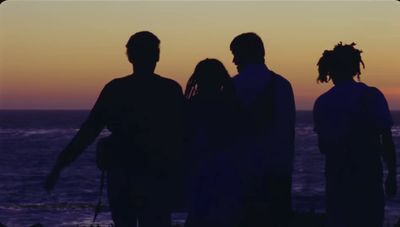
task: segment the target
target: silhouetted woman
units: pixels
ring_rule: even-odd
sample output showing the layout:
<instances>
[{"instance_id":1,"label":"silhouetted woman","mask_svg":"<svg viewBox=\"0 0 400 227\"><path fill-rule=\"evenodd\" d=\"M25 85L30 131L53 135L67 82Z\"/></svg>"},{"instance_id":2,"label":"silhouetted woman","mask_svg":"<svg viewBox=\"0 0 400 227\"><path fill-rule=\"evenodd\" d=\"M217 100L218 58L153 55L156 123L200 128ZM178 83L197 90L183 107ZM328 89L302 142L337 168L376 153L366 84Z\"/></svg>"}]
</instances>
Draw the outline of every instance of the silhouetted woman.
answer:
<instances>
[{"instance_id":1,"label":"silhouetted woman","mask_svg":"<svg viewBox=\"0 0 400 227\"><path fill-rule=\"evenodd\" d=\"M238 179L235 176L235 170L232 165L233 151L229 146L232 144L233 134L233 130L232 119L234 115L234 94L231 79L227 71L221 62L215 59L206 59L197 64L195 69L187 84L185 95L187 102L188 136L190 180L189 199L189 215L187 223L187 227L208 226L231 226L227 224L232 220L231 211L235 188L234 181Z\"/></svg>"},{"instance_id":2,"label":"silhouetted woman","mask_svg":"<svg viewBox=\"0 0 400 227\"><path fill-rule=\"evenodd\" d=\"M383 225L384 209L383 171L381 157L386 162L388 169L388 175L386 179L385 190L388 196L394 196L396 192L396 169L395 150L391 134L392 118L384 95L376 88L354 80L355 76L359 81L360 73L360 65L364 66L361 56L362 51L355 48L356 43L348 44L339 43L331 50L326 50L323 54L318 63L319 76L317 81L322 83L333 82L334 86L316 100L314 108L314 116L315 130L318 135L319 146L320 150L326 157L326 190L327 222L328 226L372 226L377 227Z\"/></svg>"}]
</instances>

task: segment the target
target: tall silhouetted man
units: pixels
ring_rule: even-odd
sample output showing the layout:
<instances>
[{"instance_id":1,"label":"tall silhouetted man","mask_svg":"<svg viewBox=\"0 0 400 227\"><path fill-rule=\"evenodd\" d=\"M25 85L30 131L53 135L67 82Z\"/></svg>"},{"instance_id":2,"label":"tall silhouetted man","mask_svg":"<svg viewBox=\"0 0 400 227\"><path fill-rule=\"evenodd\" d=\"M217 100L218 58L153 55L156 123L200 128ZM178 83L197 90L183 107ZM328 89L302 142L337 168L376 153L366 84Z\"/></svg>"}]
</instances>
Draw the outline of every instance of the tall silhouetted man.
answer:
<instances>
[{"instance_id":1,"label":"tall silhouetted man","mask_svg":"<svg viewBox=\"0 0 400 227\"><path fill-rule=\"evenodd\" d=\"M240 129L239 133L238 146L242 163L244 202L242 213L242 226L285 226L291 212L291 186L294 144L295 105L291 84L281 76L271 71L265 64L265 52L263 43L260 37L254 33L243 33L233 39L230 45L233 56L233 62L237 66L238 74L233 79L240 105L240 111L238 123Z\"/></svg>"},{"instance_id":2,"label":"tall silhouetted man","mask_svg":"<svg viewBox=\"0 0 400 227\"><path fill-rule=\"evenodd\" d=\"M178 175L181 157L182 133L181 121L183 98L181 87L174 81L160 76L154 73L156 65L159 60L159 39L152 33L144 31L133 34L126 45L128 58L133 66L133 73L125 77L114 79L105 86L100 95L89 116L73 139L60 155L52 171L48 177L45 186L47 190L51 190L58 178L62 169L69 165L96 138L103 128L107 127L112 134L107 142L108 158L109 156L107 173L109 202L114 222L117 227L136 227L138 221L141 227L163 227L170 226L170 214L178 200L176 196L176 180Z\"/></svg>"}]
</instances>

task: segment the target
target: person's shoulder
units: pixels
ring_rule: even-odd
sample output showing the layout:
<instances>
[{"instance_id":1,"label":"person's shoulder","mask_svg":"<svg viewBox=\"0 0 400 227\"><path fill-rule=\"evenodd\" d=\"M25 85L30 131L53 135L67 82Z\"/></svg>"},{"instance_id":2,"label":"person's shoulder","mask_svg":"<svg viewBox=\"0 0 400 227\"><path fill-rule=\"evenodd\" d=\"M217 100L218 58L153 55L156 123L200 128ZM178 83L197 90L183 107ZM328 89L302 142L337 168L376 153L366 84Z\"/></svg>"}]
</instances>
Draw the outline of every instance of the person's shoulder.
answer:
<instances>
[{"instance_id":1,"label":"person's shoulder","mask_svg":"<svg viewBox=\"0 0 400 227\"><path fill-rule=\"evenodd\" d=\"M283 76L274 72L272 72L275 77L275 80L279 83L283 84L287 86L291 86L291 83Z\"/></svg>"},{"instance_id":2,"label":"person's shoulder","mask_svg":"<svg viewBox=\"0 0 400 227\"><path fill-rule=\"evenodd\" d=\"M333 92L332 88L327 91L323 93L318 97L317 98L314 103L314 109L317 109L324 105L325 105L330 102L332 102L328 100L332 99L330 97L332 96L332 92Z\"/></svg>"},{"instance_id":3,"label":"person's shoulder","mask_svg":"<svg viewBox=\"0 0 400 227\"><path fill-rule=\"evenodd\" d=\"M321 106L321 104L325 102L326 97L326 93L323 94L316 98L316 100L314 102L314 109L316 109Z\"/></svg>"},{"instance_id":4,"label":"person's shoulder","mask_svg":"<svg viewBox=\"0 0 400 227\"><path fill-rule=\"evenodd\" d=\"M367 86L369 90L370 95L371 95L378 98L385 98L384 94L376 87L371 86Z\"/></svg>"},{"instance_id":5,"label":"person's shoulder","mask_svg":"<svg viewBox=\"0 0 400 227\"><path fill-rule=\"evenodd\" d=\"M104 88L105 90L118 89L125 84L129 80L130 76L131 75L129 75L125 76L117 77L111 80L107 83L105 84Z\"/></svg>"},{"instance_id":6,"label":"person's shoulder","mask_svg":"<svg viewBox=\"0 0 400 227\"><path fill-rule=\"evenodd\" d=\"M316 100L317 101L322 102L330 98L334 92L333 88L330 88L330 89L321 94Z\"/></svg>"},{"instance_id":7,"label":"person's shoulder","mask_svg":"<svg viewBox=\"0 0 400 227\"><path fill-rule=\"evenodd\" d=\"M378 128L383 130L390 129L393 125L393 121L389 107L388 103L384 95L378 88L370 86L366 86L368 89L368 94L367 101L368 99L370 109L369 110L373 112L375 117L376 125Z\"/></svg>"},{"instance_id":8,"label":"person's shoulder","mask_svg":"<svg viewBox=\"0 0 400 227\"><path fill-rule=\"evenodd\" d=\"M175 80L169 78L169 77L162 75L154 74L158 80L166 84L174 85L176 85L174 86L179 85Z\"/></svg>"},{"instance_id":9,"label":"person's shoulder","mask_svg":"<svg viewBox=\"0 0 400 227\"><path fill-rule=\"evenodd\" d=\"M156 77L160 84L161 84L166 87L168 87L172 89L177 89L182 90L182 89L179 83L172 79L168 78L167 77L156 74L155 75Z\"/></svg>"},{"instance_id":10,"label":"person's shoulder","mask_svg":"<svg viewBox=\"0 0 400 227\"><path fill-rule=\"evenodd\" d=\"M129 81L132 76L133 75L125 75L127 76L123 76L117 77L108 82L107 85L112 85L110 86L123 84L128 81Z\"/></svg>"},{"instance_id":11,"label":"person's shoulder","mask_svg":"<svg viewBox=\"0 0 400 227\"><path fill-rule=\"evenodd\" d=\"M371 101L377 105L381 106L384 105L386 106L387 105L387 101L383 93L378 88L371 86L366 86L368 89L368 96L370 101Z\"/></svg>"},{"instance_id":12,"label":"person's shoulder","mask_svg":"<svg viewBox=\"0 0 400 227\"><path fill-rule=\"evenodd\" d=\"M273 71L271 71L272 74L274 78L276 86L280 89L283 90L288 90L286 89L292 90L292 86L288 79L287 79L283 76Z\"/></svg>"}]
</instances>

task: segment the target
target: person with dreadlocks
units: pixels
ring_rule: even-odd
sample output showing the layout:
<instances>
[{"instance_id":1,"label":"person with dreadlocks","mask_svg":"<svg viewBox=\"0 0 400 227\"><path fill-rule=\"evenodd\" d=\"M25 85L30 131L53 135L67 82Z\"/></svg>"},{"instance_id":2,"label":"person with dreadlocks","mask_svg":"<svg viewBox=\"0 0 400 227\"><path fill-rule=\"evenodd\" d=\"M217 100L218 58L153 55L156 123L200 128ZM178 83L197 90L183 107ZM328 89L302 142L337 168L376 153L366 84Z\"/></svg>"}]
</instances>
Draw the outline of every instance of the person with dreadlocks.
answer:
<instances>
[{"instance_id":1,"label":"person with dreadlocks","mask_svg":"<svg viewBox=\"0 0 400 227\"><path fill-rule=\"evenodd\" d=\"M234 97L234 93L230 76L222 63L215 59L205 59L198 63L186 86L185 95L187 102L187 123L188 127L187 134L188 142L189 164L188 211L188 218L185 226L190 227L212 227L229 226L233 227L237 222L232 220L236 215L232 214L238 179L235 175L235 170L233 166L233 150L231 146L234 134L232 120L234 116L234 110L235 106Z\"/></svg>"},{"instance_id":2,"label":"person with dreadlocks","mask_svg":"<svg viewBox=\"0 0 400 227\"><path fill-rule=\"evenodd\" d=\"M355 48L356 43L346 44L340 43L331 50L325 50L317 65L319 73L317 82L324 83L333 82L334 86L316 100L313 111L315 131L318 135L319 149L325 156L327 222L328 226L369 226L378 227L383 225L384 209L383 171L381 157L387 163L388 173L385 184L385 189L387 196L394 196L396 192L396 162L395 149L391 133L392 121L391 115L384 95L376 87L370 87L363 83L355 81L354 77L360 80L361 71L360 66L365 66L361 56L362 51Z\"/></svg>"}]
</instances>

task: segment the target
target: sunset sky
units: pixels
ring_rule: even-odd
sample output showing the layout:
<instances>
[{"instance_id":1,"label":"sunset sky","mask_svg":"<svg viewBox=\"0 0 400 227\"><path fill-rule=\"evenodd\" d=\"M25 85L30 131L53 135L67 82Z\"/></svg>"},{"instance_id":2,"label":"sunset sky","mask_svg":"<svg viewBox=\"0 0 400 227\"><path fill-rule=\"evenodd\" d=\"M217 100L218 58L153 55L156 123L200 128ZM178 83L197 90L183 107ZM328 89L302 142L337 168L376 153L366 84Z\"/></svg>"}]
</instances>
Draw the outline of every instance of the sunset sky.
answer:
<instances>
[{"instance_id":1,"label":"sunset sky","mask_svg":"<svg viewBox=\"0 0 400 227\"><path fill-rule=\"evenodd\" d=\"M271 69L287 78L292 84L295 93L297 109L302 110L311 109L314 101L319 95L330 88L332 84L316 84L317 70L316 64L324 49L331 49L340 41L347 43L356 42L358 48L364 50L363 57L366 67L362 72L361 80L369 85L379 87L388 99L390 108L400 110L400 2L388 0L366 1L238 1L66 1L7 0L0 5L0 109L90 109L94 103L103 86L112 79L130 74L132 69L125 55L125 44L131 34L144 30L151 31L161 39L161 57L156 72L177 81L184 87L196 64L204 58L217 58L223 62L232 76L236 74L236 69L233 64L229 44L236 35L249 31L256 32L264 41L266 52L266 62Z\"/></svg>"}]
</instances>

